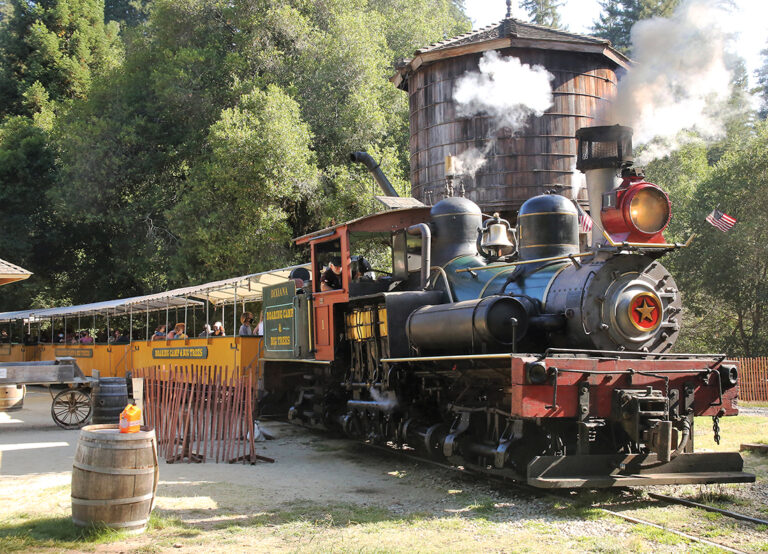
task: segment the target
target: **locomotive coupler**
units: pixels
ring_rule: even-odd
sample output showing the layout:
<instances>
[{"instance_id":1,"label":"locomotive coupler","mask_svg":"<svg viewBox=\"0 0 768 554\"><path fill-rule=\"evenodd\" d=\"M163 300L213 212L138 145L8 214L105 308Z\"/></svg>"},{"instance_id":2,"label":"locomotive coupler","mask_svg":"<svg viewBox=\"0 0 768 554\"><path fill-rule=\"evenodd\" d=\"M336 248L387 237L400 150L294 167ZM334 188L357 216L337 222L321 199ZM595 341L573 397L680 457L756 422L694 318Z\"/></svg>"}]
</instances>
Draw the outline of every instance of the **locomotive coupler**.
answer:
<instances>
[{"instance_id":1,"label":"locomotive coupler","mask_svg":"<svg viewBox=\"0 0 768 554\"><path fill-rule=\"evenodd\" d=\"M660 461L667 462L671 459L673 438L673 424L669 416L669 399L660 391L648 387L644 389L618 389L614 391L611 415L611 419L620 425L630 439L637 444L645 444L649 449L657 454Z\"/></svg>"}]
</instances>

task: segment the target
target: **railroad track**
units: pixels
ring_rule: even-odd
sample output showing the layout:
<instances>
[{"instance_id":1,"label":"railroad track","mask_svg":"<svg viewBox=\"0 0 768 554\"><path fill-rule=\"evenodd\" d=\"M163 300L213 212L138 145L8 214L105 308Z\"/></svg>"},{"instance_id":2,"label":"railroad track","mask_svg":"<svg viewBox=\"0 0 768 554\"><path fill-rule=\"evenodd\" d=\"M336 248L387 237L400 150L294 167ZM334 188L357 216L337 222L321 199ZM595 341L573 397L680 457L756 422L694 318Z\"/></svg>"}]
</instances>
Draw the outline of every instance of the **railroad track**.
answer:
<instances>
[{"instance_id":1,"label":"railroad track","mask_svg":"<svg viewBox=\"0 0 768 554\"><path fill-rule=\"evenodd\" d=\"M565 495L533 487L517 482L505 477L494 476L486 472L468 468L461 468L437 461L415 455L386 446L376 445L368 443L359 443L368 449L386 453L393 457L402 458L447 470L466 477L497 482L533 497L555 499L559 501L570 499ZM744 554L744 551L695 535L599 506L593 507L604 513L624 520L637 525L644 525L659 529L690 541L716 548L729 552ZM660 502L674 503L701 510L718 513L726 517L759 525L768 525L768 521L731 511L722 509L680 498L654 493L646 493L649 497ZM634 494L634 489L623 489Z\"/></svg>"}]
</instances>

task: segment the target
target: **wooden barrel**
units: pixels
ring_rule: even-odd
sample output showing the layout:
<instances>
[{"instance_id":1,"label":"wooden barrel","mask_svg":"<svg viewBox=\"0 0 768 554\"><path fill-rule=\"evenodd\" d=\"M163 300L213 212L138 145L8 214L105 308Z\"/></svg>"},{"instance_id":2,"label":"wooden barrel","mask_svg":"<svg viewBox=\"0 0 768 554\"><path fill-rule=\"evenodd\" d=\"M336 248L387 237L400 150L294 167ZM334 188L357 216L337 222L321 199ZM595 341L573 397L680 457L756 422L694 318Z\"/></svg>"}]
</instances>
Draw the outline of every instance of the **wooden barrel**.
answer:
<instances>
[{"instance_id":1,"label":"wooden barrel","mask_svg":"<svg viewBox=\"0 0 768 554\"><path fill-rule=\"evenodd\" d=\"M16 411L22 409L24 397L26 392L25 385L2 385L0 388L0 411Z\"/></svg>"},{"instance_id":2,"label":"wooden barrel","mask_svg":"<svg viewBox=\"0 0 768 554\"><path fill-rule=\"evenodd\" d=\"M98 387L94 387L92 398L92 420L93 424L115 424L119 423L120 415L128 403L128 392L126 379L121 377L108 377L99 379Z\"/></svg>"},{"instance_id":3,"label":"wooden barrel","mask_svg":"<svg viewBox=\"0 0 768 554\"><path fill-rule=\"evenodd\" d=\"M81 430L73 464L71 488L72 514L73 522L79 526L104 526L140 534L146 529L153 504L158 481L157 447L154 430L143 428L139 433L121 434L117 425L89 425Z\"/></svg>"}]
</instances>

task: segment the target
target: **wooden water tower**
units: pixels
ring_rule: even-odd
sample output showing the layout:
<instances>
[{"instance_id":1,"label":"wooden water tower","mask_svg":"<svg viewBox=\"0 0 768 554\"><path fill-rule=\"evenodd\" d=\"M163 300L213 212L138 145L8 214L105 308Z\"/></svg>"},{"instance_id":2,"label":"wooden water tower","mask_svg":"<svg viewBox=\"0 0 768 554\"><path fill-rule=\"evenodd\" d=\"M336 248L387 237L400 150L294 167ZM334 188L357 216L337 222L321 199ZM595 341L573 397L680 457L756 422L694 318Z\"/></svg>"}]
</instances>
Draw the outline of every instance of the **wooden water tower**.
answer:
<instances>
[{"instance_id":1,"label":"wooden water tower","mask_svg":"<svg viewBox=\"0 0 768 554\"><path fill-rule=\"evenodd\" d=\"M611 47L608 41L521 22L509 17L499 23L422 48L400 66L391 82L409 94L411 182L413 196L427 203L435 203L445 195L444 156L460 154L473 146L483 151L491 139L496 140L487 154L487 161L473 178L462 177L467 197L480 205L484 213L498 211L512 219L524 200L560 185L563 194L570 195L577 143L574 132L582 126L611 124L598 118L601 111L616 95L617 73L629 68L629 60ZM497 130L490 117L482 114L471 117L458 116L453 97L457 81L468 72L478 72L478 63L484 53L493 50L504 56L514 56L526 64L543 66L552 74L553 106L541 116L529 118L527 124L514 135L507 129ZM578 198L586 198L583 190Z\"/></svg>"}]
</instances>

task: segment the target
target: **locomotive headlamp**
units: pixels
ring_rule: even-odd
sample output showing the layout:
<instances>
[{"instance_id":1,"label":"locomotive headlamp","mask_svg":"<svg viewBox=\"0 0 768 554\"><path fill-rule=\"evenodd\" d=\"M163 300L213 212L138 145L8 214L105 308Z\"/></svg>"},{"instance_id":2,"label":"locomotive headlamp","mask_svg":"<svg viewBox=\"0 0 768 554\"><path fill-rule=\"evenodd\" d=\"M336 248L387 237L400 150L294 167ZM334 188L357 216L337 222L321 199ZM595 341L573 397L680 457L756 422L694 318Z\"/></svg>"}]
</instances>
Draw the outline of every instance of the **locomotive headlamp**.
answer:
<instances>
[{"instance_id":1,"label":"locomotive headlamp","mask_svg":"<svg viewBox=\"0 0 768 554\"><path fill-rule=\"evenodd\" d=\"M665 229L670 219L670 204L666 195L660 189L650 186L639 188L633 192L631 196L628 200L628 207L629 219L638 231L651 235L658 233Z\"/></svg>"},{"instance_id":2,"label":"locomotive headlamp","mask_svg":"<svg viewBox=\"0 0 768 554\"><path fill-rule=\"evenodd\" d=\"M601 218L604 227L607 232L614 236L614 240L645 243L652 242L664 242L662 232L668 225L671 215L671 204L666 194L656 185L643 181L641 177L627 177L619 188L603 195Z\"/></svg>"}]
</instances>

